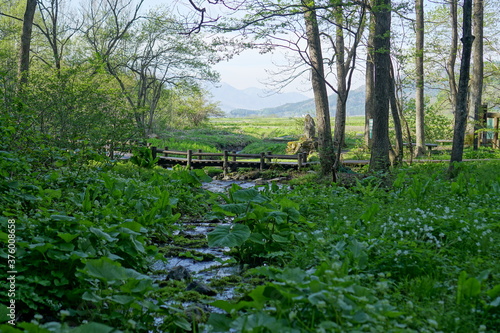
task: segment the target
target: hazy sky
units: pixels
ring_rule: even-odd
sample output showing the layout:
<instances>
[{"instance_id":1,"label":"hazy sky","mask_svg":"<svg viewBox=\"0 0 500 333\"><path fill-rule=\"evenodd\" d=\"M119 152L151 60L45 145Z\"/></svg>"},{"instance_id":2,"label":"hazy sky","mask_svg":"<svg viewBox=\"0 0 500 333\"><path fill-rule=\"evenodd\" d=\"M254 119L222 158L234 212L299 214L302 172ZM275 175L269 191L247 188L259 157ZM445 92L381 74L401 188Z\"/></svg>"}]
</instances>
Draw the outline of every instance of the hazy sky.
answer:
<instances>
[{"instance_id":1,"label":"hazy sky","mask_svg":"<svg viewBox=\"0 0 500 333\"><path fill-rule=\"evenodd\" d=\"M275 67L274 63L283 63L284 59L281 51L275 51L274 54L261 54L257 51L251 50L247 50L227 61L223 61L214 67L220 74L221 78L221 82L224 82L239 89L243 89L253 87L269 90L271 88L264 84L269 79L269 75L265 70L271 70ZM151 6L164 5L170 6L174 4L181 8L191 11L187 0L145 0L144 5L146 8ZM313 96L309 88L309 84L305 84L304 80L299 80L283 90L285 92L297 92L309 96Z\"/></svg>"}]
</instances>

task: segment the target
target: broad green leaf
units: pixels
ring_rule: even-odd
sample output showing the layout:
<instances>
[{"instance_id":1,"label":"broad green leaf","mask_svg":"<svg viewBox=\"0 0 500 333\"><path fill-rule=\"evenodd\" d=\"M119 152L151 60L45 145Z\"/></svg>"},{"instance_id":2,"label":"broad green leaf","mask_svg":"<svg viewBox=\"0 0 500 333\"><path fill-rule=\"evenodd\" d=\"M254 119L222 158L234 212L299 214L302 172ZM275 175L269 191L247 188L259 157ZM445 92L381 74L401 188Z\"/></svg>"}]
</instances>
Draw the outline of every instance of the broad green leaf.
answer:
<instances>
[{"instance_id":1,"label":"broad green leaf","mask_svg":"<svg viewBox=\"0 0 500 333\"><path fill-rule=\"evenodd\" d=\"M46 333L50 333L51 331L47 329L43 328L38 325L33 323L23 322L16 325L24 330L21 332L27 332ZM15 331L11 331L7 330L6 332L18 332L17 330ZM3 330L1 332L5 332L3 331Z\"/></svg>"},{"instance_id":2,"label":"broad green leaf","mask_svg":"<svg viewBox=\"0 0 500 333\"><path fill-rule=\"evenodd\" d=\"M51 215L50 219L51 218L54 221L75 221L76 219L75 217L63 215Z\"/></svg>"},{"instance_id":3,"label":"broad green leaf","mask_svg":"<svg viewBox=\"0 0 500 333\"><path fill-rule=\"evenodd\" d=\"M145 251L143 243L141 241L137 240L135 236L134 235L130 235L129 240L130 238L130 241L133 245L136 250L140 253L145 253Z\"/></svg>"},{"instance_id":4,"label":"broad green leaf","mask_svg":"<svg viewBox=\"0 0 500 333\"><path fill-rule=\"evenodd\" d=\"M39 243L37 244L31 244L30 243L29 248L34 249L38 251L43 254L49 249L54 248L54 245L50 243Z\"/></svg>"},{"instance_id":5,"label":"broad green leaf","mask_svg":"<svg viewBox=\"0 0 500 333\"><path fill-rule=\"evenodd\" d=\"M101 257L103 258L97 259L86 260L85 267L82 271L86 273L91 276L101 279L109 281L118 280L125 280L129 278L144 279L148 279L148 277L137 272L131 269L127 269L122 267L119 263L112 260L106 257Z\"/></svg>"},{"instance_id":6,"label":"broad green leaf","mask_svg":"<svg viewBox=\"0 0 500 333\"><path fill-rule=\"evenodd\" d=\"M291 221L298 222L300 221L302 216L301 215L297 209L293 207L285 207L281 209L285 212L288 216Z\"/></svg>"},{"instance_id":7,"label":"broad green leaf","mask_svg":"<svg viewBox=\"0 0 500 333\"><path fill-rule=\"evenodd\" d=\"M463 295L466 297L475 297L479 295L480 294L481 284L476 278L472 277L473 278L470 278L464 283L463 288Z\"/></svg>"},{"instance_id":8,"label":"broad green leaf","mask_svg":"<svg viewBox=\"0 0 500 333\"><path fill-rule=\"evenodd\" d=\"M235 224L233 225L220 225L215 228L212 232L208 233L208 242L209 246L214 247L233 247L240 246L250 237L251 233L249 227L245 225L241 224Z\"/></svg>"},{"instance_id":9,"label":"broad green leaf","mask_svg":"<svg viewBox=\"0 0 500 333\"><path fill-rule=\"evenodd\" d=\"M118 239L111 236L107 233L103 232L102 230L97 228L92 227L88 230L98 237L104 239L109 242L113 242L117 240Z\"/></svg>"},{"instance_id":10,"label":"broad green leaf","mask_svg":"<svg viewBox=\"0 0 500 333\"><path fill-rule=\"evenodd\" d=\"M178 327L186 331L191 331L191 325L185 318L178 316L176 316L174 320L174 324Z\"/></svg>"},{"instance_id":11,"label":"broad green leaf","mask_svg":"<svg viewBox=\"0 0 500 333\"><path fill-rule=\"evenodd\" d=\"M230 330L230 325L232 321L232 320L225 315L216 313L211 313L209 318L207 324L211 326L213 331L216 332L229 332Z\"/></svg>"},{"instance_id":12,"label":"broad green leaf","mask_svg":"<svg viewBox=\"0 0 500 333\"><path fill-rule=\"evenodd\" d=\"M6 324L4 325L0 325L0 332L5 333L23 333L27 331L20 330L14 327L10 324ZM44 332L51 333L48 331L44 330L44 331L40 330L41 333Z\"/></svg>"},{"instance_id":13,"label":"broad green leaf","mask_svg":"<svg viewBox=\"0 0 500 333\"><path fill-rule=\"evenodd\" d=\"M133 303L136 299L135 297L126 295L112 295L110 299L116 303L123 305L125 305Z\"/></svg>"},{"instance_id":14,"label":"broad green leaf","mask_svg":"<svg viewBox=\"0 0 500 333\"><path fill-rule=\"evenodd\" d=\"M273 234L272 237L273 240L279 243L290 243L290 239L287 238L279 235L277 234Z\"/></svg>"},{"instance_id":15,"label":"broad green leaf","mask_svg":"<svg viewBox=\"0 0 500 333\"><path fill-rule=\"evenodd\" d=\"M356 322L360 323L364 323L371 320L370 316L363 311L359 310L353 317L353 320Z\"/></svg>"},{"instance_id":16,"label":"broad green leaf","mask_svg":"<svg viewBox=\"0 0 500 333\"><path fill-rule=\"evenodd\" d=\"M310 303L315 306L325 306L328 300L328 292L325 290L323 290L316 293L310 294L307 298Z\"/></svg>"},{"instance_id":17,"label":"broad green leaf","mask_svg":"<svg viewBox=\"0 0 500 333\"><path fill-rule=\"evenodd\" d=\"M139 223L132 221L126 221L128 222L121 223L119 226L119 227L129 229L135 232L139 233L143 233L147 232L147 229L145 228Z\"/></svg>"},{"instance_id":18,"label":"broad green leaf","mask_svg":"<svg viewBox=\"0 0 500 333\"><path fill-rule=\"evenodd\" d=\"M96 303L100 302L104 299L103 298L99 296L92 292L93 293L86 291L82 296L82 300L84 300Z\"/></svg>"},{"instance_id":19,"label":"broad green leaf","mask_svg":"<svg viewBox=\"0 0 500 333\"><path fill-rule=\"evenodd\" d=\"M68 243L79 236L78 234L60 233L60 232L56 235L59 237L64 240L64 241Z\"/></svg>"},{"instance_id":20,"label":"broad green leaf","mask_svg":"<svg viewBox=\"0 0 500 333\"><path fill-rule=\"evenodd\" d=\"M248 204L242 203L238 203L240 204L231 204L217 205L213 207L213 211L216 212L221 212L228 216L235 216L240 215L246 213L246 212L248 208Z\"/></svg>"},{"instance_id":21,"label":"broad green leaf","mask_svg":"<svg viewBox=\"0 0 500 333\"><path fill-rule=\"evenodd\" d=\"M55 189L46 189L44 190L43 191L43 195L50 198L57 199L61 198L62 194L62 193L61 189L53 190Z\"/></svg>"},{"instance_id":22,"label":"broad green leaf","mask_svg":"<svg viewBox=\"0 0 500 333\"><path fill-rule=\"evenodd\" d=\"M233 322L232 327L239 332L278 332L277 329L279 329L283 333L283 329L282 325L275 325L277 319L263 312L257 312L257 313L239 317Z\"/></svg>"},{"instance_id":23,"label":"broad green leaf","mask_svg":"<svg viewBox=\"0 0 500 333\"><path fill-rule=\"evenodd\" d=\"M380 208L378 204L372 204L368 210L367 210L361 215L360 219L366 222L371 222L376 213L380 210Z\"/></svg>"},{"instance_id":24,"label":"broad green leaf","mask_svg":"<svg viewBox=\"0 0 500 333\"><path fill-rule=\"evenodd\" d=\"M279 211L272 211L267 214L265 221L269 221L270 220L275 222L279 224L285 222L287 218L288 217L286 213Z\"/></svg>"},{"instance_id":25,"label":"broad green leaf","mask_svg":"<svg viewBox=\"0 0 500 333\"><path fill-rule=\"evenodd\" d=\"M240 190L236 191L237 192L232 193L232 197L234 201L234 202L241 203L253 202L258 203L262 203L270 200L263 196L262 196L259 191L253 188L249 188L251 189Z\"/></svg>"},{"instance_id":26,"label":"broad green leaf","mask_svg":"<svg viewBox=\"0 0 500 333\"><path fill-rule=\"evenodd\" d=\"M500 296L500 284L497 285L491 289L487 291L487 295L492 298L494 298L498 296Z\"/></svg>"}]
</instances>

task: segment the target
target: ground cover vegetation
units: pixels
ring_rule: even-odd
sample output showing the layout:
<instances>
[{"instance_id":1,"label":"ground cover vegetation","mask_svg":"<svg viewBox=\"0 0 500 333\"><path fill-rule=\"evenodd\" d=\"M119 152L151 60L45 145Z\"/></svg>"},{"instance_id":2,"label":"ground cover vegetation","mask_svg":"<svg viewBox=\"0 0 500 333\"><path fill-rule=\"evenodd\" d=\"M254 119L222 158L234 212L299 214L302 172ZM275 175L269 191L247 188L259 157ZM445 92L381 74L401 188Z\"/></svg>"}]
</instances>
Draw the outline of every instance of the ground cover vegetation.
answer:
<instances>
[{"instance_id":1,"label":"ground cover vegetation","mask_svg":"<svg viewBox=\"0 0 500 333\"><path fill-rule=\"evenodd\" d=\"M6 332L109 332L174 331L240 332L395 331L401 332L476 331L493 332L500 322L500 274L498 270L500 177L497 173L498 161L487 161L462 165L458 178L449 179L442 164L413 165L385 174L364 175L347 187L318 180L316 174L307 174L304 181L297 179L292 186L265 185L259 189L243 189L235 185L225 194L214 194L201 189L201 182L210 180L202 170L165 170L146 165L113 162L92 150L67 150L43 145L44 137L32 132L19 141L15 119L2 116L1 176L2 241L7 244L7 220L16 219L16 259L18 272L16 282L16 328L5 322L0 328ZM214 279L212 287L235 286L234 299L217 300L194 291L186 291L186 283L152 279L151 264L173 254L205 261L203 253L185 249L208 246L229 247L232 258L225 265L242 265L241 277ZM216 221L207 239L191 239L175 236L176 230L188 228L186 221ZM204 315L191 315L183 304L193 301L219 308L223 313L200 308ZM6 260L8 252L4 246L1 259ZM1 304L9 304L3 292ZM1 317L8 319L5 305ZM216 222L232 220L230 225ZM179 244L164 248L164 243Z\"/></svg>"},{"instance_id":2,"label":"ground cover vegetation","mask_svg":"<svg viewBox=\"0 0 500 333\"><path fill-rule=\"evenodd\" d=\"M375 46L375 101L381 102L380 113L369 113L365 119L356 118L356 133L335 132L337 145L342 148L344 140L354 157L365 158L369 141L361 142L357 134L367 135L366 120L372 118L377 139L370 143L374 168L365 174L341 174L336 182L313 169L287 184L273 183L250 189L234 184L225 192L215 194L200 187L211 179L204 170L160 169L150 149L137 148L129 161L115 160L106 153L127 141L148 139L159 148L183 149L281 151L283 145L272 138L301 136L302 119L257 119L244 126L237 119L202 128L211 115L219 115L217 106L210 102L198 83L218 79L210 65L232 54L220 40L208 44L198 33L210 18L206 10L189 1L195 13L202 13L200 24L186 30L193 17L175 18L174 11L163 8L145 11L144 1L92 0L76 14L61 1L2 1L0 11L0 138L0 258L7 264L0 277L7 284L0 294L0 332L361 332L494 332L500 325L499 221L500 179L497 160L450 164L455 172L447 173L444 164L402 164L391 170L387 162L389 147L387 102L394 99L386 84L395 80L380 74L388 74L389 36L390 1L381 0L369 15L385 41ZM345 11L311 1L294 4L250 1L249 12L238 24L262 23L249 33L273 40L276 32L266 19L282 18L279 28L306 28L298 40L315 42L317 49L297 50L310 57L303 65L317 70L320 62L319 28L338 37L330 50L345 50L340 45L352 38L352 51L359 42L368 6L352 9L357 19L347 23ZM179 281L170 277L173 270L156 271L154 265L167 263L166 256L203 261L215 260L236 273L215 279L202 291L197 279L178 266ZM448 138L450 125L436 105L427 105L428 121L422 124L418 115L423 104L402 103L401 112L415 117L415 127L423 126L428 138ZM455 59L435 61L438 68L447 60L450 88L443 105L456 107ZM344 62L336 51L332 59L342 83L348 81L350 50ZM320 116L323 142L331 149L330 121ZM208 235L188 236L195 222L209 224ZM470 157L498 157L498 151L470 149ZM206 247L230 250L223 260L206 251ZM256 47L273 48L272 43L238 44L235 48ZM443 18L447 7L438 6L433 15ZM344 113L338 108L337 124L343 125ZM231 296L216 297L228 287L232 288ZM456 129L458 150L465 140ZM418 129L406 137L423 138ZM339 96L345 96L347 87L338 86ZM319 113L326 117L330 113L317 104ZM404 54L400 54L395 64L404 64ZM395 146L403 140L395 130ZM451 45L452 56L458 54L458 47ZM350 28L345 37L340 28ZM436 48L447 43L435 41ZM225 28L234 28L230 19ZM270 170L269 176L283 171ZM441 48L433 53L447 54ZM464 107L454 111L463 115Z\"/></svg>"}]
</instances>

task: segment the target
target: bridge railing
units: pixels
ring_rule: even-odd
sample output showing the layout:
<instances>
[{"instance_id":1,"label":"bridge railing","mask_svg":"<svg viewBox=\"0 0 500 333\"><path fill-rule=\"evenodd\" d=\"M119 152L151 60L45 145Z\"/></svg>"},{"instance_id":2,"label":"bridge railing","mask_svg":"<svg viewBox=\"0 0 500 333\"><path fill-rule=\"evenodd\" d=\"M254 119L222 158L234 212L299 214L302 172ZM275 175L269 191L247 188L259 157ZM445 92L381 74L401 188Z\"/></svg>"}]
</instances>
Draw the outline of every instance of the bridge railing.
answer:
<instances>
[{"instance_id":1,"label":"bridge railing","mask_svg":"<svg viewBox=\"0 0 500 333\"><path fill-rule=\"evenodd\" d=\"M299 169L308 164L307 159L307 154L301 153L294 155L272 154L272 152L262 152L258 154L244 154L233 151L231 152L226 150L222 153L204 152L200 149L196 151L192 150L182 151L172 150L167 147L160 149L157 147L151 147L153 158L160 157L160 162L173 164L177 163L184 164L189 168L196 166L201 167L209 165L221 166L226 174L227 170L232 170L242 166L247 166L258 167L261 171L272 165L280 164L290 166L295 166ZM292 162L272 162L276 160L294 161ZM241 159L247 159L243 162ZM184 157L177 157L179 156L186 156ZM248 161L250 159L255 161ZM175 157L171 155L176 155Z\"/></svg>"}]
</instances>

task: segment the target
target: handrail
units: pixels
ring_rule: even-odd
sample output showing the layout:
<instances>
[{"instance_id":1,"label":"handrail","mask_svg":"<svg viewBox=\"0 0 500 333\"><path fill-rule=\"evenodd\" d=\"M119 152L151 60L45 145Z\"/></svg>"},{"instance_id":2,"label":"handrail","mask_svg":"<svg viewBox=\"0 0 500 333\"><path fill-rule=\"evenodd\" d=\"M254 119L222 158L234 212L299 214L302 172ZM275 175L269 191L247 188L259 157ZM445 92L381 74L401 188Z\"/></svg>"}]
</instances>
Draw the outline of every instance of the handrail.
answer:
<instances>
[{"instance_id":1,"label":"handrail","mask_svg":"<svg viewBox=\"0 0 500 333\"><path fill-rule=\"evenodd\" d=\"M166 147L163 149L158 149L156 146L151 147L153 158L157 158L160 153L160 161L185 162L188 168L193 167L193 164L207 163L211 163L211 165L220 163L225 173L230 169L234 169L239 164L245 163L248 164L253 162L237 160L239 158L256 159L260 160L253 163L262 170L268 165L273 165L272 159L289 160L297 160L296 164L299 169L303 166L307 164L307 154L303 153L292 155L272 154L272 152L262 152L259 154L243 154L234 152L230 152L226 150L222 153L204 152L200 149L195 152L194 150L183 151L171 150ZM220 157L223 159L213 160L203 160L202 157ZM183 155L187 158L168 156L170 155ZM192 158L194 157L198 157L198 159Z\"/></svg>"}]
</instances>

